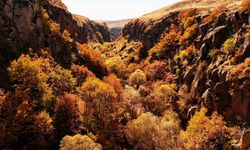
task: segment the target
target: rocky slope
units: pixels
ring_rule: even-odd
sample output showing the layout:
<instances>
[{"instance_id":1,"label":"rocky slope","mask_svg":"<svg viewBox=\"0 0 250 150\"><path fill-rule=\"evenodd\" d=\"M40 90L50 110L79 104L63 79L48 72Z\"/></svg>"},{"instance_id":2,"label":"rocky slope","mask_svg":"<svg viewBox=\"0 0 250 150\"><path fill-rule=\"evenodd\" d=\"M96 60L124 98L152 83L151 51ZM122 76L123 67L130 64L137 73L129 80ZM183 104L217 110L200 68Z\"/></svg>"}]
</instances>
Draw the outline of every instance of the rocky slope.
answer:
<instances>
[{"instance_id":1,"label":"rocky slope","mask_svg":"<svg viewBox=\"0 0 250 150\"><path fill-rule=\"evenodd\" d=\"M153 62L157 60L165 61L169 66L168 70L174 74L174 78L173 82L177 84L179 88L184 85L188 85L188 92L191 96L189 99L190 102L185 110L181 110L185 114L194 106L205 106L209 108L209 112L217 111L221 114L228 120L234 120L238 116L246 121L250 119L250 93L249 58L250 54L249 27L249 8L239 0L214 1L196 0L186 0L145 15L128 23L123 30L122 35L116 42L113 53L120 54L127 63L141 63L146 61Z\"/></svg>"}]
</instances>

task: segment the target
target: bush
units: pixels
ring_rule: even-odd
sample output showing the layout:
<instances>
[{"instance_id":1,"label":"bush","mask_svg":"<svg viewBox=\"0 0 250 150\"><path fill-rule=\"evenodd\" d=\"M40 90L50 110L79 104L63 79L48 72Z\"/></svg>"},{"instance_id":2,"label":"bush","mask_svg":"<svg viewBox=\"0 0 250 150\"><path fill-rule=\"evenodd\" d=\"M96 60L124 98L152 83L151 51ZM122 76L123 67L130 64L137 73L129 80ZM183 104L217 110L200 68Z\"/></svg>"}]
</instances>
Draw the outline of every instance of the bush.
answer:
<instances>
[{"instance_id":1,"label":"bush","mask_svg":"<svg viewBox=\"0 0 250 150\"><path fill-rule=\"evenodd\" d=\"M126 67L124 63L119 56L114 57L110 58L106 61L106 64L108 68L108 69L110 72L115 74L120 77L123 77L126 72Z\"/></svg>"},{"instance_id":2,"label":"bush","mask_svg":"<svg viewBox=\"0 0 250 150\"><path fill-rule=\"evenodd\" d=\"M234 41L233 38L230 38L226 40L223 45L222 50L225 54L227 54L232 53L235 49Z\"/></svg>"},{"instance_id":3,"label":"bush","mask_svg":"<svg viewBox=\"0 0 250 150\"><path fill-rule=\"evenodd\" d=\"M73 77L70 70L65 69L58 65L57 65L49 75L50 78L49 81L53 89L54 94L57 95L61 95L65 92L70 92L74 90L76 83L76 79L74 78Z\"/></svg>"},{"instance_id":4,"label":"bush","mask_svg":"<svg viewBox=\"0 0 250 150\"><path fill-rule=\"evenodd\" d=\"M36 116L34 126L35 124L36 129L38 133L46 136L47 135L52 135L54 128L52 124L52 119L49 115L49 114L44 111L41 112Z\"/></svg>"},{"instance_id":5,"label":"bush","mask_svg":"<svg viewBox=\"0 0 250 150\"><path fill-rule=\"evenodd\" d=\"M178 19L180 22L184 22L184 20L186 20L190 18L191 17L195 16L197 12L197 8L192 8L185 10L179 13L178 15Z\"/></svg>"},{"instance_id":6,"label":"bush","mask_svg":"<svg viewBox=\"0 0 250 150\"><path fill-rule=\"evenodd\" d=\"M56 129L58 137L60 138L66 135L73 135L79 133L81 133L80 132L82 128L82 123L81 112L83 112L84 111L79 108L83 108L80 105L81 99L75 95L66 93L62 96L57 97L57 99L55 109L55 113L54 126Z\"/></svg>"},{"instance_id":7,"label":"bush","mask_svg":"<svg viewBox=\"0 0 250 150\"><path fill-rule=\"evenodd\" d=\"M119 98L122 99L124 91L124 89L120 82L120 81L115 75L111 74L111 75L104 77L103 81L109 84L114 87L114 89L116 92Z\"/></svg>"},{"instance_id":8,"label":"bush","mask_svg":"<svg viewBox=\"0 0 250 150\"><path fill-rule=\"evenodd\" d=\"M17 84L21 91L29 91L31 100L32 99L38 99L43 101L43 102L47 100L51 97L51 90L48 84L47 85L48 75L46 75L50 72L51 68L51 67L48 60L39 58L38 59L34 59L27 55L21 55L18 59L13 61L8 69L9 74L10 78L13 82Z\"/></svg>"},{"instance_id":9,"label":"bush","mask_svg":"<svg viewBox=\"0 0 250 150\"><path fill-rule=\"evenodd\" d=\"M95 77L95 75L90 71L89 71L87 67L76 65L72 65L71 68L71 70L73 77L77 79L77 85L80 86L84 83L82 82L85 82L88 77Z\"/></svg>"},{"instance_id":10,"label":"bush","mask_svg":"<svg viewBox=\"0 0 250 150\"><path fill-rule=\"evenodd\" d=\"M87 81L83 84L81 88L81 92L86 102L86 114L96 119L102 121L99 123L104 124L108 124L113 121L111 118L111 116L116 114L119 113L119 108L117 94L113 87L109 84L102 81L96 78L87 78Z\"/></svg>"},{"instance_id":11,"label":"bush","mask_svg":"<svg viewBox=\"0 0 250 150\"><path fill-rule=\"evenodd\" d=\"M224 122L222 117L215 113L214 112L210 119L208 116L207 118L206 114L207 110L205 108L201 108L201 110L200 111L195 113L195 114L191 119L187 128L186 131L181 134L185 142L185 148L188 149L222 149L226 148L224 146L229 142L230 138L230 131L228 127L226 127L226 123Z\"/></svg>"},{"instance_id":12,"label":"bush","mask_svg":"<svg viewBox=\"0 0 250 150\"><path fill-rule=\"evenodd\" d=\"M229 79L237 80L238 79L249 78L250 76L250 58L246 58L244 62L233 67L229 70L229 73L227 77Z\"/></svg>"},{"instance_id":13,"label":"bush","mask_svg":"<svg viewBox=\"0 0 250 150\"><path fill-rule=\"evenodd\" d=\"M136 85L138 87L140 85L141 85L146 82L147 79L146 76L142 70L138 69L136 71L130 75L129 79L129 83L132 85Z\"/></svg>"},{"instance_id":14,"label":"bush","mask_svg":"<svg viewBox=\"0 0 250 150\"><path fill-rule=\"evenodd\" d=\"M68 136L68 135L64 137L63 138L60 143L60 150L101 150L102 148L103 147L99 144L93 141L89 136L85 135L82 135L78 134L73 136Z\"/></svg>"},{"instance_id":15,"label":"bush","mask_svg":"<svg viewBox=\"0 0 250 150\"><path fill-rule=\"evenodd\" d=\"M167 70L167 64L163 61L154 61L154 62L150 64L144 68L144 71L146 75L148 80L153 80L151 81L157 80L161 80L165 77L165 73Z\"/></svg>"},{"instance_id":16,"label":"bush","mask_svg":"<svg viewBox=\"0 0 250 150\"><path fill-rule=\"evenodd\" d=\"M106 67L104 59L103 59L101 54L100 51L97 51L91 48L89 45L85 44L79 44L77 45L80 56L81 57L83 62L92 72L96 74L96 75L101 77L106 74Z\"/></svg>"},{"instance_id":17,"label":"bush","mask_svg":"<svg viewBox=\"0 0 250 150\"><path fill-rule=\"evenodd\" d=\"M173 111L169 111L163 116L165 117L157 117L152 114L149 112L143 114L135 120L132 121L127 124L126 136L129 142L133 147L135 149L143 149L147 150L158 149L176 149L181 148L181 143L179 140L179 133L180 131L178 115L174 112Z\"/></svg>"},{"instance_id":18,"label":"bush","mask_svg":"<svg viewBox=\"0 0 250 150\"><path fill-rule=\"evenodd\" d=\"M240 8L242 11L249 10L250 8L250 0L243 0L240 6Z\"/></svg>"},{"instance_id":19,"label":"bush","mask_svg":"<svg viewBox=\"0 0 250 150\"><path fill-rule=\"evenodd\" d=\"M174 107L173 103L174 103L177 96L176 90L176 86L174 85L170 85L167 84L163 85L159 86L161 87L156 87L152 93L145 99L143 101L143 105L147 112L148 111L149 111L156 115L160 116L164 114L166 110L167 110Z\"/></svg>"},{"instance_id":20,"label":"bush","mask_svg":"<svg viewBox=\"0 0 250 150\"><path fill-rule=\"evenodd\" d=\"M157 59L162 59L167 58L167 57L172 55L173 51L173 47L175 47L178 42L179 37L180 33L179 33L178 29L177 29L173 27L169 31L164 34L163 35L160 40L154 47L149 50L149 56L150 56L152 60Z\"/></svg>"},{"instance_id":21,"label":"bush","mask_svg":"<svg viewBox=\"0 0 250 150\"><path fill-rule=\"evenodd\" d=\"M199 27L197 23L196 23L191 26L186 28L186 29L183 34L180 38L180 44L183 44L188 40L193 37L194 37L194 36L197 32L198 27Z\"/></svg>"}]
</instances>

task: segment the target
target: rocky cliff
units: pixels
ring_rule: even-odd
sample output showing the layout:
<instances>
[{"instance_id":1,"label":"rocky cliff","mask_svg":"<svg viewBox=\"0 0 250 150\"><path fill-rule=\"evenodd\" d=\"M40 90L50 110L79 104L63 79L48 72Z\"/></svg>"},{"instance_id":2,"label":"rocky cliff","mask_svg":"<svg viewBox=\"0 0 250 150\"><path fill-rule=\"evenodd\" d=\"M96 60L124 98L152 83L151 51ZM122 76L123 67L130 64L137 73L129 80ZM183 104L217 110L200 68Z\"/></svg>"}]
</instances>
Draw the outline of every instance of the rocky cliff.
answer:
<instances>
[{"instance_id":1,"label":"rocky cliff","mask_svg":"<svg viewBox=\"0 0 250 150\"><path fill-rule=\"evenodd\" d=\"M164 61L169 65L168 70L174 74L174 79L180 90L183 85L188 86L187 92L191 95L189 99L190 102L185 110L178 110L181 111L188 112L188 109L195 105L200 106L205 106L209 108L209 112L217 111L222 114L228 120L232 120L239 116L247 121L250 117L250 93L249 58L250 54L249 21L249 7L240 0L229 1L214 1L186 0L165 8L153 12L145 15L128 23L123 30L123 36L118 40L114 51L120 54L127 63L138 63L148 61L152 63L157 60ZM142 45L138 48L130 48L136 44Z\"/></svg>"}]
</instances>

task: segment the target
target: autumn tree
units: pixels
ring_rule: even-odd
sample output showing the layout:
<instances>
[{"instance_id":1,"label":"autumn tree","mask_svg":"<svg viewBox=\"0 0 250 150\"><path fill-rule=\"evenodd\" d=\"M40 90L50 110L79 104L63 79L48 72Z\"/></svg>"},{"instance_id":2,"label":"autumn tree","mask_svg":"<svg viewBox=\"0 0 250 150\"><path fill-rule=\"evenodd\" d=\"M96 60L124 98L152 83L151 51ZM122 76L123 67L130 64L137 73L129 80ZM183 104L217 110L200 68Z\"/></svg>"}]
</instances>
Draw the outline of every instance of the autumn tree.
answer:
<instances>
[{"instance_id":1,"label":"autumn tree","mask_svg":"<svg viewBox=\"0 0 250 150\"><path fill-rule=\"evenodd\" d=\"M37 148L40 147L42 149L50 149L48 148L52 145L54 138L53 140L54 128L52 123L52 119L48 113L44 111L43 111L36 115L35 118L34 126L36 134L36 138L33 139L32 145Z\"/></svg>"},{"instance_id":2,"label":"autumn tree","mask_svg":"<svg viewBox=\"0 0 250 150\"><path fill-rule=\"evenodd\" d=\"M95 50L88 45L86 44L77 44L78 51L80 58L79 57L79 62L85 63L89 70L90 70L95 73L98 77L102 77L106 75L107 74L107 70L105 62L101 55L100 51Z\"/></svg>"},{"instance_id":3,"label":"autumn tree","mask_svg":"<svg viewBox=\"0 0 250 150\"><path fill-rule=\"evenodd\" d=\"M101 150L102 148L102 146L98 143L97 143L90 138L90 137L86 135L77 134L73 136L66 135L65 138L64 136L60 143L60 150Z\"/></svg>"},{"instance_id":4,"label":"autumn tree","mask_svg":"<svg viewBox=\"0 0 250 150\"><path fill-rule=\"evenodd\" d=\"M74 89L76 85L76 79L74 78L73 77L70 70L65 69L58 65L54 67L52 72L49 75L49 82L52 88L55 95L61 95L65 92L72 92Z\"/></svg>"},{"instance_id":5,"label":"autumn tree","mask_svg":"<svg viewBox=\"0 0 250 150\"><path fill-rule=\"evenodd\" d=\"M122 59L118 56L110 58L107 60L106 59L106 64L108 68L108 69L110 72L115 74L120 77L124 77L124 76L126 72L126 67Z\"/></svg>"},{"instance_id":6,"label":"autumn tree","mask_svg":"<svg viewBox=\"0 0 250 150\"><path fill-rule=\"evenodd\" d=\"M81 104L81 99L77 96L73 94L66 93L62 96L57 97L56 105L55 107L54 126L56 130L58 137L60 138L66 135L73 135L79 133L81 133L80 132L82 128L82 123L81 112L83 112L83 110L81 110L82 106L80 106Z\"/></svg>"},{"instance_id":7,"label":"autumn tree","mask_svg":"<svg viewBox=\"0 0 250 150\"><path fill-rule=\"evenodd\" d=\"M180 131L178 115L174 112L172 111L167 111L163 117L158 117L149 112L143 114L135 120L131 121L127 125L126 135L129 142L135 150L136 149L143 149L147 150L160 149L172 150L173 149L181 149L181 143L179 140L179 133Z\"/></svg>"},{"instance_id":8,"label":"autumn tree","mask_svg":"<svg viewBox=\"0 0 250 150\"><path fill-rule=\"evenodd\" d=\"M154 61L154 62L150 64L144 68L144 71L146 75L148 80L152 80L152 81L156 80L160 80L164 79L166 71L167 71L167 64L165 62L161 61Z\"/></svg>"},{"instance_id":9,"label":"autumn tree","mask_svg":"<svg viewBox=\"0 0 250 150\"><path fill-rule=\"evenodd\" d=\"M177 96L176 89L176 85L172 84L164 84L157 87L155 87L155 88L151 94L144 99L142 101L143 105L146 110L151 112L156 115L163 115L167 109L175 107L174 106L174 104L176 100Z\"/></svg>"},{"instance_id":10,"label":"autumn tree","mask_svg":"<svg viewBox=\"0 0 250 150\"><path fill-rule=\"evenodd\" d=\"M86 82L87 77L95 77L95 76L87 67L83 66L76 65L72 65L71 68L71 70L73 77L77 79L77 85L80 86L82 85L85 80Z\"/></svg>"},{"instance_id":11,"label":"autumn tree","mask_svg":"<svg viewBox=\"0 0 250 150\"><path fill-rule=\"evenodd\" d=\"M115 92L116 92L119 99L122 99L123 97L124 89L120 81L121 80L117 78L114 74L110 74L109 76L105 76L103 80L105 82L109 84L114 87Z\"/></svg>"},{"instance_id":12,"label":"autumn tree","mask_svg":"<svg viewBox=\"0 0 250 150\"><path fill-rule=\"evenodd\" d=\"M92 132L97 132L100 136L102 140L103 138L102 144L107 142L106 140L110 140L114 142L119 142L120 136L123 136L120 134L119 125L118 127L119 120L123 111L123 104L119 99L115 90L113 86L100 80L96 78L87 78L87 81L82 85L81 90L82 96L84 97L86 104L86 109L84 121L85 126ZM96 128L93 128L92 122L96 122L95 123ZM112 148L112 143L108 142L110 144L104 146L111 146ZM94 121L88 122L89 119L94 120L96 121Z\"/></svg>"},{"instance_id":13,"label":"autumn tree","mask_svg":"<svg viewBox=\"0 0 250 150\"><path fill-rule=\"evenodd\" d=\"M184 144L186 149L194 150L205 149L224 149L226 145L229 141L231 136L230 129L226 126L226 122L224 122L222 117L215 112L213 113L211 117L207 117L206 114L207 110L205 108L201 108L201 110L194 115L189 122L188 126L185 132L184 131L181 135L184 140Z\"/></svg>"},{"instance_id":14,"label":"autumn tree","mask_svg":"<svg viewBox=\"0 0 250 150\"><path fill-rule=\"evenodd\" d=\"M129 83L132 85L136 85L138 88L140 84L141 85L146 82L147 79L145 74L142 70L138 69L135 71L135 72L130 75L129 79Z\"/></svg>"},{"instance_id":15,"label":"autumn tree","mask_svg":"<svg viewBox=\"0 0 250 150\"><path fill-rule=\"evenodd\" d=\"M9 75L11 80L19 86L20 90L23 91L29 91L30 95L30 98L35 99L40 99L44 101L49 99L51 96L51 90L47 82L48 78L47 72L48 73L49 73L51 69L51 67L48 60L47 59L37 58L38 59L29 57L31 56L25 55L21 55L18 59L13 61L8 69Z\"/></svg>"}]
</instances>

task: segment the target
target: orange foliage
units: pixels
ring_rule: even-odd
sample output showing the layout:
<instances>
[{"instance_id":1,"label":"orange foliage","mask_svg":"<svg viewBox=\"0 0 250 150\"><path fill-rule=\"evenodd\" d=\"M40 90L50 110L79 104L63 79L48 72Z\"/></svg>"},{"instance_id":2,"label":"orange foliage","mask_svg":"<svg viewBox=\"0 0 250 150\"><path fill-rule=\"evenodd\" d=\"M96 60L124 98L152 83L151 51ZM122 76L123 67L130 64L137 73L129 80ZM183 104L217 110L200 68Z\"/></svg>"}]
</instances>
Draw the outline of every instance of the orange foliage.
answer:
<instances>
[{"instance_id":1,"label":"orange foliage","mask_svg":"<svg viewBox=\"0 0 250 150\"><path fill-rule=\"evenodd\" d=\"M231 79L239 79L246 78L250 77L250 57L246 59L243 63L239 64L234 67L233 66L230 70L230 73L228 77Z\"/></svg>"},{"instance_id":2,"label":"orange foliage","mask_svg":"<svg viewBox=\"0 0 250 150\"><path fill-rule=\"evenodd\" d=\"M181 38L180 36L180 44L184 44L187 40L191 38L195 35L198 28L199 27L198 24L194 23L196 24L191 25L193 26L187 27L187 28L182 36Z\"/></svg>"},{"instance_id":3,"label":"orange foliage","mask_svg":"<svg viewBox=\"0 0 250 150\"><path fill-rule=\"evenodd\" d=\"M165 74L165 73L167 70L167 64L163 61L154 61L154 62L150 64L144 68L144 71L146 75L148 80L160 80L164 78Z\"/></svg>"},{"instance_id":4,"label":"orange foliage","mask_svg":"<svg viewBox=\"0 0 250 150\"><path fill-rule=\"evenodd\" d=\"M181 23L182 22L188 18L189 17L194 17L192 16L196 15L197 11L197 8L192 8L188 9L180 13L179 12L178 19Z\"/></svg>"},{"instance_id":5,"label":"orange foliage","mask_svg":"<svg viewBox=\"0 0 250 150\"><path fill-rule=\"evenodd\" d=\"M177 44L175 43L178 43L179 36L180 34L178 30L178 29L173 26L169 29L169 31L164 34L163 35L160 40L154 47L150 49L149 53L149 57L150 55L153 59L155 58L159 58L161 59L165 57L172 51L173 51L173 46Z\"/></svg>"},{"instance_id":6,"label":"orange foliage","mask_svg":"<svg viewBox=\"0 0 250 150\"><path fill-rule=\"evenodd\" d=\"M113 74L110 75L103 78L105 79L103 79L104 81L105 82L109 84L114 87L114 89L119 97L122 98L122 94L124 93L124 89L120 82L121 81L117 78L118 77Z\"/></svg>"},{"instance_id":7,"label":"orange foliage","mask_svg":"<svg viewBox=\"0 0 250 150\"><path fill-rule=\"evenodd\" d=\"M86 77L95 77L95 75L90 71L89 71L87 67L76 65L72 65L71 68L72 73L73 77L77 79L77 85L80 86L81 86L83 82L88 78Z\"/></svg>"},{"instance_id":8,"label":"orange foliage","mask_svg":"<svg viewBox=\"0 0 250 150\"><path fill-rule=\"evenodd\" d=\"M224 4L220 6L215 8L215 10L214 8L212 12L210 12L210 15L206 17L202 20L202 23L205 23L210 22L217 18L219 14L225 10L226 10L227 4Z\"/></svg>"},{"instance_id":9,"label":"orange foliage","mask_svg":"<svg viewBox=\"0 0 250 150\"><path fill-rule=\"evenodd\" d=\"M84 107L80 106L82 105L81 100L80 98L73 94L70 94L66 93L62 96L57 97L57 99L55 109L55 114L54 125L56 129L57 133L58 136L61 137L68 135L80 133L81 129L82 122L81 117L81 113L84 111L79 109Z\"/></svg>"},{"instance_id":10,"label":"orange foliage","mask_svg":"<svg viewBox=\"0 0 250 150\"><path fill-rule=\"evenodd\" d=\"M206 116L207 109L203 108L199 111L201 112L196 112L189 122L189 124L186 131L182 133L182 137L184 138L185 144L185 148L189 150L198 149L217 149L222 146L226 144L230 139L230 131L222 117L215 112L210 118Z\"/></svg>"},{"instance_id":11,"label":"orange foliage","mask_svg":"<svg viewBox=\"0 0 250 150\"><path fill-rule=\"evenodd\" d=\"M77 44L77 45L79 52L80 56L84 59L85 62L86 60L86 65L90 66L89 67L89 68L93 67L93 70L97 71L99 69L105 69L106 71L106 67L104 59L103 59L101 54L100 52L93 49L88 45L86 44Z\"/></svg>"},{"instance_id":12,"label":"orange foliage","mask_svg":"<svg viewBox=\"0 0 250 150\"><path fill-rule=\"evenodd\" d=\"M250 9L250 0L243 0L240 6L240 8L242 11Z\"/></svg>"}]
</instances>

